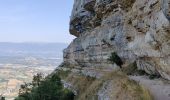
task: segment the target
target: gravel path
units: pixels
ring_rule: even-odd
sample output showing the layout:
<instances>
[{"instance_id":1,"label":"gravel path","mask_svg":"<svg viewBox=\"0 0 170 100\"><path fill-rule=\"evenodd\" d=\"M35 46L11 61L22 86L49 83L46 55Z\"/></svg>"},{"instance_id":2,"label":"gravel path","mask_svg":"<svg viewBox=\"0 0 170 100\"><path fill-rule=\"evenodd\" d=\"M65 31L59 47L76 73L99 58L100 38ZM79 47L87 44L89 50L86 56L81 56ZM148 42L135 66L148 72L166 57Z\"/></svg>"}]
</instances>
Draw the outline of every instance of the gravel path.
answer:
<instances>
[{"instance_id":1,"label":"gravel path","mask_svg":"<svg viewBox=\"0 0 170 100\"><path fill-rule=\"evenodd\" d=\"M146 76L129 76L130 78L131 79L136 81L140 83L138 84L140 84L147 88L148 90L149 88L150 93L153 95L154 99L155 100L170 100L170 82L162 79L155 79L151 80Z\"/></svg>"}]
</instances>

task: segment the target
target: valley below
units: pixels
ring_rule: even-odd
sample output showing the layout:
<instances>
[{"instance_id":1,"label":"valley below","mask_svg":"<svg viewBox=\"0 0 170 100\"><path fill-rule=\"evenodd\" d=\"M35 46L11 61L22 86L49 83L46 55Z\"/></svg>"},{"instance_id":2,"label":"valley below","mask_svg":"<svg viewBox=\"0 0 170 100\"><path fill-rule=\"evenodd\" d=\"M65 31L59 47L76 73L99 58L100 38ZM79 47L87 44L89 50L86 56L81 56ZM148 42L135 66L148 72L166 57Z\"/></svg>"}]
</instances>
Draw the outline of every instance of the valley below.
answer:
<instances>
[{"instance_id":1,"label":"valley below","mask_svg":"<svg viewBox=\"0 0 170 100\"><path fill-rule=\"evenodd\" d=\"M4 43L0 43L0 96L4 96L6 100L14 100L14 98L18 95L21 83L22 84L27 83L32 81L33 76L37 74L37 73L41 73L45 76L46 76L52 72L62 61L62 50L64 49L65 45L53 44L22 44Z\"/></svg>"},{"instance_id":2,"label":"valley below","mask_svg":"<svg viewBox=\"0 0 170 100\"><path fill-rule=\"evenodd\" d=\"M9 99L14 97L17 96L19 88L21 87L19 86L25 82L31 82L33 75L35 75L37 73L45 73L47 75L54 69L52 68L38 68L28 67L20 65L6 64L8 65L3 65L3 67L1 67L0 74L0 93L4 96ZM15 69L14 66L17 66Z\"/></svg>"}]
</instances>

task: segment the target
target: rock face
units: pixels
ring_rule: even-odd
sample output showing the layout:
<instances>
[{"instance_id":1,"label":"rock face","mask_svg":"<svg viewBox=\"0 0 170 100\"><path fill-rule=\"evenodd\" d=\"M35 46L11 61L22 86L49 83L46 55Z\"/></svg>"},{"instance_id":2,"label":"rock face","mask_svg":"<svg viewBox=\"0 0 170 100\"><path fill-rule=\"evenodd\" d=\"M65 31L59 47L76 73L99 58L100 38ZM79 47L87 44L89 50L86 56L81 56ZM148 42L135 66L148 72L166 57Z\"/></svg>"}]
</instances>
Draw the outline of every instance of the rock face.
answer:
<instances>
[{"instance_id":1,"label":"rock face","mask_svg":"<svg viewBox=\"0 0 170 100\"><path fill-rule=\"evenodd\" d=\"M70 24L70 33L77 37L69 46L68 48L64 50L64 62L74 65L84 67L113 67L113 65L106 59L110 56L112 52L116 52L120 56L124 63L131 63L135 61L137 62L138 69L144 70L150 74L159 74L164 78L170 80L170 19L170 0L74 0L74 5L71 17Z\"/></svg>"}]
</instances>

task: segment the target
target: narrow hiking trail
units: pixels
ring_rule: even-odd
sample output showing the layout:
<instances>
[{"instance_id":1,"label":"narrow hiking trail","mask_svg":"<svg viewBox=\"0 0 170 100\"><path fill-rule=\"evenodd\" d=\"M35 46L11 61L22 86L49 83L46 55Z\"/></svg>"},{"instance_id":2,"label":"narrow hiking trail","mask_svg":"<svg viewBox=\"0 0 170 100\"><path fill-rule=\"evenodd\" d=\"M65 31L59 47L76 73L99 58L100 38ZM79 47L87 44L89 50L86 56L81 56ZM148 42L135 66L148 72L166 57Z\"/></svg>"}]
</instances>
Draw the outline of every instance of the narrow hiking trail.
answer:
<instances>
[{"instance_id":1,"label":"narrow hiking trail","mask_svg":"<svg viewBox=\"0 0 170 100\"><path fill-rule=\"evenodd\" d=\"M129 76L129 78L136 81L141 85L142 85L148 89L153 97L154 97L154 100L170 100L170 81L169 81L162 79L154 79L152 80L150 79L146 76Z\"/></svg>"}]
</instances>

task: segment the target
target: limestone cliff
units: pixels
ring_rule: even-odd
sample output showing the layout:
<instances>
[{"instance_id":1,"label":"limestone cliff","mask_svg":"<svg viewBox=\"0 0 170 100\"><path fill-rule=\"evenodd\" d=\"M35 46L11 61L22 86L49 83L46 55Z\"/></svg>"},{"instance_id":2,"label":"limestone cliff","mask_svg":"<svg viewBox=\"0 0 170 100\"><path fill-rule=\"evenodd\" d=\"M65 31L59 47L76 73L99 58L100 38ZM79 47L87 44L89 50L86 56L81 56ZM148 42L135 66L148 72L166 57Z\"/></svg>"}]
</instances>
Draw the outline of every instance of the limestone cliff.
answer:
<instances>
[{"instance_id":1,"label":"limestone cliff","mask_svg":"<svg viewBox=\"0 0 170 100\"><path fill-rule=\"evenodd\" d=\"M114 65L107 60L112 52L116 52L122 60L125 65L132 63L136 61L138 69L145 70L149 74L160 75L164 78L170 80L170 18L170 0L74 0L74 5L70 21L70 33L77 38L70 44L68 48L64 50L64 63L70 65L77 66L85 68L118 68L114 63Z\"/></svg>"}]
</instances>

